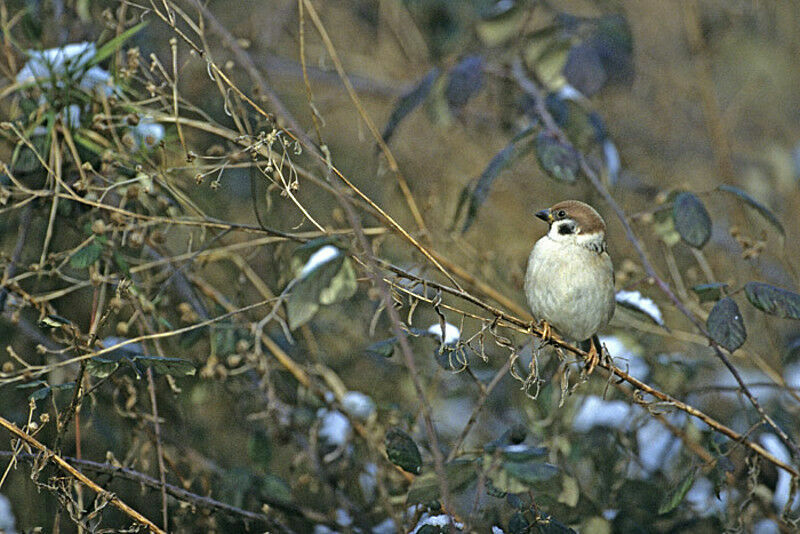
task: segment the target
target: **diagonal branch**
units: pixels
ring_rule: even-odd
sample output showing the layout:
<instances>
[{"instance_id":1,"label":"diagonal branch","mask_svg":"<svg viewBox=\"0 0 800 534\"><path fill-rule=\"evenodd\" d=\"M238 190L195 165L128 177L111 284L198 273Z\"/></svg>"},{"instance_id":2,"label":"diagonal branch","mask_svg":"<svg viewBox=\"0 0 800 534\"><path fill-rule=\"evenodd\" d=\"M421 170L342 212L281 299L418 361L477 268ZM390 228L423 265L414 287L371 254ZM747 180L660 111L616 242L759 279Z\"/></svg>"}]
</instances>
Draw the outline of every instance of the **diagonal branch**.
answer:
<instances>
[{"instance_id":1,"label":"diagonal branch","mask_svg":"<svg viewBox=\"0 0 800 534\"><path fill-rule=\"evenodd\" d=\"M48 448L36 439L28 434L6 419L0 416L0 425L18 438L23 440L32 447L40 451L45 455L46 459L51 460L71 476L103 497L109 502L138 523L148 528L152 532L158 534L166 534L166 533L137 511L129 506L115 495L105 490L72 466L68 462Z\"/></svg>"}]
</instances>

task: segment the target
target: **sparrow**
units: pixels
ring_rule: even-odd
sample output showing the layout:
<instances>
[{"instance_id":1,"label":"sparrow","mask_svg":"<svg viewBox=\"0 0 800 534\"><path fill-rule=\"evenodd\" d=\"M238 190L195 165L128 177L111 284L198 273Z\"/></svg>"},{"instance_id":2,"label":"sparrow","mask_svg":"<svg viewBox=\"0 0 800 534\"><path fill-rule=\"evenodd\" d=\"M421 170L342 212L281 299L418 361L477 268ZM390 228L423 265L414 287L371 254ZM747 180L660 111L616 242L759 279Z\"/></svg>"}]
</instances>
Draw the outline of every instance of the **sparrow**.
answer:
<instances>
[{"instance_id":1,"label":"sparrow","mask_svg":"<svg viewBox=\"0 0 800 534\"><path fill-rule=\"evenodd\" d=\"M589 340L588 374L592 373L600 358L600 345L596 334L608 324L615 310L614 272L611 259L607 251L605 222L595 209L580 201L566 200L535 214L550 225L548 232L536 242L530 254L525 279L524 289L530 307L535 318L541 321L544 339L550 339L552 328L563 337L581 344Z\"/></svg>"}]
</instances>

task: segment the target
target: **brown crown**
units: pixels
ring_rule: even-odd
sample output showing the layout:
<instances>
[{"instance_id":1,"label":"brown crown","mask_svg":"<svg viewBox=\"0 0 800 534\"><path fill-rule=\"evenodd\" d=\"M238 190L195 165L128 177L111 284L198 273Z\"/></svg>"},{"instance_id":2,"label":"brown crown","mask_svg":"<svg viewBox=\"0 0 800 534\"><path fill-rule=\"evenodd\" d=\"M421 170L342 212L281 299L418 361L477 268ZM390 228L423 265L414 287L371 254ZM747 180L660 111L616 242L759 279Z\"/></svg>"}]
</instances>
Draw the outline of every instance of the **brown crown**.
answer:
<instances>
[{"instance_id":1,"label":"brown crown","mask_svg":"<svg viewBox=\"0 0 800 534\"><path fill-rule=\"evenodd\" d=\"M554 205L549 209L555 221L563 217L558 217L559 211L563 210L566 214L564 218L569 218L574 220L577 224L582 234L586 234L598 232L605 234L606 228L604 220L594 208L587 204L576 200L565 200Z\"/></svg>"}]
</instances>

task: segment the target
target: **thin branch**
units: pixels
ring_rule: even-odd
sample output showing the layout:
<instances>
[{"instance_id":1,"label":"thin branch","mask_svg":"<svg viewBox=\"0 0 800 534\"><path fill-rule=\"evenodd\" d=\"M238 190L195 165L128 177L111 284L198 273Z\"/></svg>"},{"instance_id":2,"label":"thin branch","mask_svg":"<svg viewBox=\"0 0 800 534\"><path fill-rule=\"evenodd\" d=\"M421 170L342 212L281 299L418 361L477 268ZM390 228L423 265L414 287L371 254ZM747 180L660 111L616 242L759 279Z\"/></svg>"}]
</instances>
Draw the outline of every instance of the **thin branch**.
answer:
<instances>
[{"instance_id":1,"label":"thin branch","mask_svg":"<svg viewBox=\"0 0 800 534\"><path fill-rule=\"evenodd\" d=\"M580 170L615 213L623 226L628 240L633 246L646 273L684 316L686 316L699 332L709 340L709 344L716 355L734 377L742 392L764 421L777 435L784 444L792 451L792 455L795 459L800 458L800 448L775 422L763 409L755 396L749 391L740 374L728 357L710 337L704 325L673 292L668 283L658 275L628 221L627 216L580 152L579 155ZM546 108L541 92L534 82L526 76L521 61L516 60L512 67L514 77L526 93L533 98L537 112L549 131L564 141L568 141L563 131L559 128Z\"/></svg>"},{"instance_id":2,"label":"thin branch","mask_svg":"<svg viewBox=\"0 0 800 534\"><path fill-rule=\"evenodd\" d=\"M76 469L60 456L55 453L36 439L20 429L14 424L0 416L0 425L12 434L26 442L27 444L43 453L46 459L54 462L64 471L102 497L138 523L146 527L156 534L167 534L137 511L129 506L115 495L107 491L95 483Z\"/></svg>"},{"instance_id":3,"label":"thin branch","mask_svg":"<svg viewBox=\"0 0 800 534\"><path fill-rule=\"evenodd\" d=\"M250 511L218 501L209 497L194 493L177 486L168 483L163 486L169 495L180 501L186 502L194 506L220 512L247 521L251 521L263 524L273 524L275 520L263 514ZM104 463L64 456L63 460L82 469L133 482L155 490L159 490L163 487L159 480L130 468ZM306 516L304 511L277 498L262 494L262 499L272 507L283 512L302 517ZM0 451L0 457L14 457L31 462L38 458L36 454L8 451ZM308 518L313 521L325 522L326 517L314 515Z\"/></svg>"}]
</instances>

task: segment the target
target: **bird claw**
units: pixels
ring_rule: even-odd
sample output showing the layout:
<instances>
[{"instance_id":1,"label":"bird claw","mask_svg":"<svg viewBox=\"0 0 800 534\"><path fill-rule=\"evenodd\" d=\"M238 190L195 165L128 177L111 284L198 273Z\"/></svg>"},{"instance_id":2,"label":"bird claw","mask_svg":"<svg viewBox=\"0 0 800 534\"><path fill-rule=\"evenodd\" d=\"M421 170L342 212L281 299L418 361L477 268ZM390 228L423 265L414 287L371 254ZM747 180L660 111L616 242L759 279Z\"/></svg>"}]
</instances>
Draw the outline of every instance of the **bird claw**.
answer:
<instances>
[{"instance_id":1,"label":"bird claw","mask_svg":"<svg viewBox=\"0 0 800 534\"><path fill-rule=\"evenodd\" d=\"M552 328L546 320L541 320L540 327L542 331L541 338L542 336L543 341L548 342L552 340L553 333Z\"/></svg>"},{"instance_id":2,"label":"bird claw","mask_svg":"<svg viewBox=\"0 0 800 534\"><path fill-rule=\"evenodd\" d=\"M596 367L600 362L604 354L602 348L598 349L598 348L594 340L590 340L590 348L587 355L585 364L586 372L587 376L591 375Z\"/></svg>"}]
</instances>

